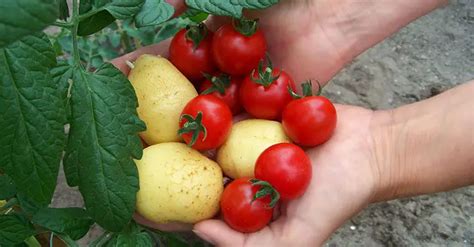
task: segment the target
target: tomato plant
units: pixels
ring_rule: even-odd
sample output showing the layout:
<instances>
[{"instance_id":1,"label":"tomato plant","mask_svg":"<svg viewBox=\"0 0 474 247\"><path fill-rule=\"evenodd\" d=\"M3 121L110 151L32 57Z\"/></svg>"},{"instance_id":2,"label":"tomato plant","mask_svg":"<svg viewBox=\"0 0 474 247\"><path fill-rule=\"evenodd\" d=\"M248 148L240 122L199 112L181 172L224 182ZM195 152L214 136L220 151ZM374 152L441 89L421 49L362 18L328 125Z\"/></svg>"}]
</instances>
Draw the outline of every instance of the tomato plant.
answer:
<instances>
[{"instance_id":1,"label":"tomato plant","mask_svg":"<svg viewBox=\"0 0 474 247\"><path fill-rule=\"evenodd\" d=\"M234 115L239 114L242 110L239 97L239 89L241 81L238 77L231 77L222 73L215 76L206 76L206 80L202 82L199 90L201 94L211 94L223 100L229 107Z\"/></svg>"},{"instance_id":2,"label":"tomato plant","mask_svg":"<svg viewBox=\"0 0 474 247\"><path fill-rule=\"evenodd\" d=\"M305 192L312 178L312 168L310 159L302 149L295 144L287 143L279 143L271 146L264 151L259 157L256 162L255 169L255 178L269 182L280 194L281 200L289 200L298 198Z\"/></svg>"},{"instance_id":3,"label":"tomato plant","mask_svg":"<svg viewBox=\"0 0 474 247\"><path fill-rule=\"evenodd\" d=\"M215 62L220 70L231 75L238 76L245 75L252 71L252 69L256 68L259 62L264 56L267 48L265 39L263 34L257 27L257 22L250 20L242 20L241 20L233 24L225 24L217 30L214 36L212 44L212 51Z\"/></svg>"},{"instance_id":4,"label":"tomato plant","mask_svg":"<svg viewBox=\"0 0 474 247\"><path fill-rule=\"evenodd\" d=\"M277 68L273 68L270 62L264 69L262 63L260 63L257 70L253 71L250 75L246 76L242 82L240 89L240 96L241 104L248 113L258 118L274 120L279 119L285 106L292 100L292 96L288 93L288 88L294 89L295 85L293 79L284 71Z\"/></svg>"},{"instance_id":5,"label":"tomato plant","mask_svg":"<svg viewBox=\"0 0 474 247\"><path fill-rule=\"evenodd\" d=\"M283 111L282 120L282 124L287 135L296 143L303 146L310 147L316 146L325 142L331 137L335 129L337 121L337 113L335 108L331 101L325 97L319 95L321 91L321 87L319 87L319 91L316 96L312 96L312 87L310 82L308 82L303 84L303 96L299 96L291 92L297 99L289 103Z\"/></svg>"},{"instance_id":6,"label":"tomato plant","mask_svg":"<svg viewBox=\"0 0 474 247\"><path fill-rule=\"evenodd\" d=\"M69 246L77 246L75 241L86 235L92 225L97 224L106 231L90 246L126 246L136 242L143 246L153 246L154 240L169 246L190 246L186 241L177 240L176 235L147 231L132 219L135 209L139 180L135 160L141 159L143 147L138 134L147 128L137 115L137 97L126 75L126 63L103 63L121 54L130 52L141 46L159 42L172 36L188 25L193 26L205 20L209 14L240 18L244 8L263 9L277 2L259 3L253 0L242 2L228 1L203 5L190 2L189 7L183 14L184 1L116 0L99 1L85 0L23 0L1 4L0 45L0 61L0 152L0 246L38 246L42 244L55 243L59 239ZM85 207L54 208L50 206L56 187L61 166L64 172L68 185L77 188ZM206 53L211 49L209 43L214 38L208 37L197 49L206 45ZM199 63L192 67L204 72L205 63ZM107 27L114 32L98 32ZM43 236L48 238L44 243Z\"/></svg>"},{"instance_id":7,"label":"tomato plant","mask_svg":"<svg viewBox=\"0 0 474 247\"><path fill-rule=\"evenodd\" d=\"M199 80L203 78L203 73L210 73L215 70L215 66L211 52L211 45L213 34L203 23L195 26L191 26L178 32L172 39L169 49L169 59L187 78L193 81Z\"/></svg>"},{"instance_id":8,"label":"tomato plant","mask_svg":"<svg viewBox=\"0 0 474 247\"><path fill-rule=\"evenodd\" d=\"M222 195L220 204L223 217L226 223L235 230L246 233L255 232L266 226L271 220L273 213L273 209L279 198L278 192L275 191L271 185L266 182L243 177L235 180L226 186Z\"/></svg>"},{"instance_id":9,"label":"tomato plant","mask_svg":"<svg viewBox=\"0 0 474 247\"><path fill-rule=\"evenodd\" d=\"M212 95L199 95L190 101L183 110L180 121L180 129L178 132L183 138L188 145L198 150L205 150L214 149L222 145L230 133L230 130L232 126L232 114L228 106L220 99Z\"/></svg>"}]
</instances>

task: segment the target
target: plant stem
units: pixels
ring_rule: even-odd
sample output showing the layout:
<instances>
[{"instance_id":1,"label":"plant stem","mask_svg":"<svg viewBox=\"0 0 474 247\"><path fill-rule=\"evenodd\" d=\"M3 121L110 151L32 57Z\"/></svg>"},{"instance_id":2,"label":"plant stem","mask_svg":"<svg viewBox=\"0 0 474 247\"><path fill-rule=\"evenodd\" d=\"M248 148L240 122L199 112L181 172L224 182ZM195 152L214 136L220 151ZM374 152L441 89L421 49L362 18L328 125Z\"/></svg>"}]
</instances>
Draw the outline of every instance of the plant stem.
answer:
<instances>
[{"instance_id":1,"label":"plant stem","mask_svg":"<svg viewBox=\"0 0 474 247\"><path fill-rule=\"evenodd\" d=\"M41 247L41 245L38 241L35 236L31 236L31 237L25 240L24 242L25 242L27 246L32 247Z\"/></svg>"},{"instance_id":2,"label":"plant stem","mask_svg":"<svg viewBox=\"0 0 474 247\"><path fill-rule=\"evenodd\" d=\"M73 23L71 22L64 22L60 21L56 21L52 24L59 27L60 27L69 29L73 27Z\"/></svg>"},{"instance_id":3,"label":"plant stem","mask_svg":"<svg viewBox=\"0 0 474 247\"><path fill-rule=\"evenodd\" d=\"M73 51L74 61L75 65L80 67L81 66L78 45L78 35L77 35L79 23L80 22L79 17L78 10L78 0L73 0L73 8L72 19L73 27L72 31L73 47Z\"/></svg>"}]
</instances>

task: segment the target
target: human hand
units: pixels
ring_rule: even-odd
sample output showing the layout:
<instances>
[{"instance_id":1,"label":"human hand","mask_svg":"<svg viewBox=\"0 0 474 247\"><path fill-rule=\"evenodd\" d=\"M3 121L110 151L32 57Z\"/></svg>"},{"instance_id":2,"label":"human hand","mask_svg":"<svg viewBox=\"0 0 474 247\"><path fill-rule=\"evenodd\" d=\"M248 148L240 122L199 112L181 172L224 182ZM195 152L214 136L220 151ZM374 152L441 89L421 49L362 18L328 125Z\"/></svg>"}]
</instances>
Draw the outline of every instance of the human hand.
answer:
<instances>
[{"instance_id":1,"label":"human hand","mask_svg":"<svg viewBox=\"0 0 474 247\"><path fill-rule=\"evenodd\" d=\"M380 175L376 165L383 160L385 149L375 148L375 146L384 146L384 113L376 113L362 108L342 105L336 105L338 116L338 123L334 134L330 140L319 147L307 150L313 165L313 178L305 194L299 199L280 205L278 219L257 233L245 234L234 231L221 220L206 220L195 225L194 230L197 235L217 246L315 246L320 245L341 225L349 218L357 213L374 200L378 192Z\"/></svg>"}]
</instances>

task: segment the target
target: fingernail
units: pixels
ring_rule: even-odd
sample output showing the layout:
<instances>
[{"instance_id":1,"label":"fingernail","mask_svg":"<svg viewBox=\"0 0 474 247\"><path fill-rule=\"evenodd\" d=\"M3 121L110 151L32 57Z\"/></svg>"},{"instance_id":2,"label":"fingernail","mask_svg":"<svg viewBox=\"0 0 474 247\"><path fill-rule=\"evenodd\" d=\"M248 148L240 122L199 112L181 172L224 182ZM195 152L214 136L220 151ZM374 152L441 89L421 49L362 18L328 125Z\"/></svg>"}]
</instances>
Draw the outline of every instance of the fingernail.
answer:
<instances>
[{"instance_id":1,"label":"fingernail","mask_svg":"<svg viewBox=\"0 0 474 247\"><path fill-rule=\"evenodd\" d=\"M213 245L215 245L215 244L211 239L210 237L203 233L197 230L195 230L193 229L192 231L201 238L209 243Z\"/></svg>"}]
</instances>

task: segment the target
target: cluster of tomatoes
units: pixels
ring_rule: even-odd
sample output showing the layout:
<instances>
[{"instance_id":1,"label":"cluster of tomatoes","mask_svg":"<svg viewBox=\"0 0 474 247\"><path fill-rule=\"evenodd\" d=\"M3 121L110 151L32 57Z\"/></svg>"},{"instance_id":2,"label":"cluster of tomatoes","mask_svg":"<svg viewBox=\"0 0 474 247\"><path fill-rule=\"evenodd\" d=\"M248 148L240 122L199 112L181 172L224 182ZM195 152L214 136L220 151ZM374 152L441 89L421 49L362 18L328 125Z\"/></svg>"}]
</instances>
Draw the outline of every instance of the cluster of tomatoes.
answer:
<instances>
[{"instance_id":1,"label":"cluster of tomatoes","mask_svg":"<svg viewBox=\"0 0 474 247\"><path fill-rule=\"evenodd\" d=\"M222 26L214 34L203 24L182 30L175 35L170 46L170 61L189 79L195 84L201 94L190 101L185 107L181 115L179 133L188 145L199 151L215 149L221 146L229 135L232 127L233 116L245 111L255 118L281 121L286 134L294 143L282 143L271 146L260 155L255 165L254 178L239 178L227 185L221 199L221 209L224 220L233 228L242 232L253 232L262 228L270 222L274 207L278 201L286 202L302 196L310 183L312 175L311 161L301 147L313 147L323 143L331 137L336 125L336 111L333 105L327 98L317 95L312 96L312 87L310 82L303 84L303 95L295 94L295 83L288 73L278 68L273 67L269 59L264 63L267 46L264 35L258 27L256 22L251 20L239 20Z\"/></svg>"}]
</instances>

